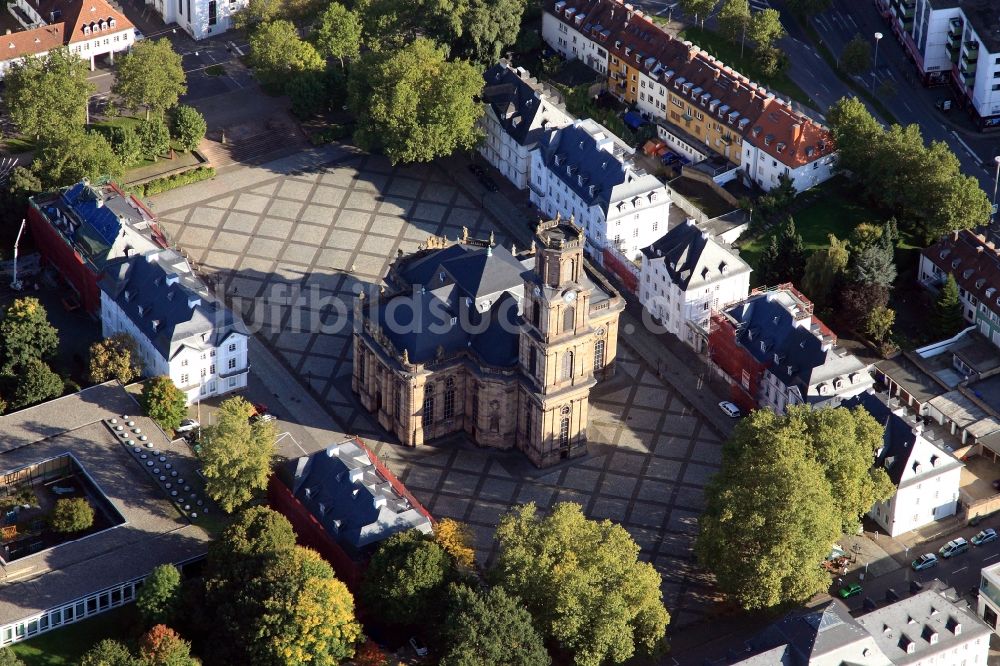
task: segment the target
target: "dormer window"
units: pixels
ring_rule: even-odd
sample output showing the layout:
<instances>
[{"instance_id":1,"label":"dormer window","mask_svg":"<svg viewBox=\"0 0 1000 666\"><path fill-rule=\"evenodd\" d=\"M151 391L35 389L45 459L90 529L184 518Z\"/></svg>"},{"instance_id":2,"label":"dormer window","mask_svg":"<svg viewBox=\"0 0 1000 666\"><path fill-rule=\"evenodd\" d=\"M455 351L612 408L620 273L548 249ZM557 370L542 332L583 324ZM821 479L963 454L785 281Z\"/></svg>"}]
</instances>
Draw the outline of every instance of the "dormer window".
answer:
<instances>
[{"instance_id":1,"label":"dormer window","mask_svg":"<svg viewBox=\"0 0 1000 666\"><path fill-rule=\"evenodd\" d=\"M91 30L89 25L84 25L83 28L83 33L86 34L90 34ZM13 44L11 44L11 48L13 48Z\"/></svg>"},{"instance_id":2,"label":"dormer window","mask_svg":"<svg viewBox=\"0 0 1000 666\"><path fill-rule=\"evenodd\" d=\"M961 258L957 258L952 261L951 266L952 269L956 269L960 264L961 262Z\"/></svg>"}]
</instances>

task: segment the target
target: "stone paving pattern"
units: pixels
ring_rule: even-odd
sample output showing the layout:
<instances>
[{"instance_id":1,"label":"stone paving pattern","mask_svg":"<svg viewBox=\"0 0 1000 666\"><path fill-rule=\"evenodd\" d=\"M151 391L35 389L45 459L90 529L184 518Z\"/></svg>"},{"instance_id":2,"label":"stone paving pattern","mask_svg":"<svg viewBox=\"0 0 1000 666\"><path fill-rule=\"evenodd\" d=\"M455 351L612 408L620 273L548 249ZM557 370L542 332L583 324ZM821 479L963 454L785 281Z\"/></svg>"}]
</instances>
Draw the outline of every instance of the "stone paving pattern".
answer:
<instances>
[{"instance_id":1,"label":"stone paving pattern","mask_svg":"<svg viewBox=\"0 0 1000 666\"><path fill-rule=\"evenodd\" d=\"M492 216L437 165L394 167L377 155L350 154L327 166L292 170L249 168L153 198L154 208L169 234L244 314L248 324L328 407L344 429L367 439L420 500L438 517L451 517L467 522L475 530L480 560L491 557L491 534L500 515L512 504L533 501L544 508L557 501L580 502L590 517L611 519L624 525L663 576L665 601L677 627L700 618L710 609L712 590L693 563L692 545L707 479L717 470L721 456L721 439L687 402L623 346L615 378L598 386L592 400L589 456L544 470L535 469L520 453L483 450L460 437L411 450L391 442L351 395L350 311L354 293L363 288L375 289L397 251L411 252L430 234L459 237L465 225L473 237L489 237L509 247L511 242Z\"/></svg>"}]
</instances>

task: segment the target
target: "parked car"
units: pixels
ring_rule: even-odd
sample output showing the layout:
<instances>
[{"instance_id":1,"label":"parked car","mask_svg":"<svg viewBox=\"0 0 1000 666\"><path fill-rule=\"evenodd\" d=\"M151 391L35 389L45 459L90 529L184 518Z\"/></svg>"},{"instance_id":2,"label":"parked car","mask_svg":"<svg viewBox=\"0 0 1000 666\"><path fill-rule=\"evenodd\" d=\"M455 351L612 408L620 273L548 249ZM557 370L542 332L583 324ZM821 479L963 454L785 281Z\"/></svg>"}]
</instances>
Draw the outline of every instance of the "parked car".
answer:
<instances>
[{"instance_id":1,"label":"parked car","mask_svg":"<svg viewBox=\"0 0 1000 666\"><path fill-rule=\"evenodd\" d=\"M980 546L997 540L998 536L997 532L992 528L988 528L981 531L971 538L971 543L975 546Z\"/></svg>"},{"instance_id":2,"label":"parked car","mask_svg":"<svg viewBox=\"0 0 1000 666\"><path fill-rule=\"evenodd\" d=\"M949 112L952 108L952 99L944 98L939 100L935 103L936 108L943 112Z\"/></svg>"},{"instance_id":3,"label":"parked car","mask_svg":"<svg viewBox=\"0 0 1000 666\"><path fill-rule=\"evenodd\" d=\"M426 645L422 643L420 639L415 636L409 638L409 643L411 647L414 651L418 657L426 657L428 654L428 649Z\"/></svg>"},{"instance_id":4,"label":"parked car","mask_svg":"<svg viewBox=\"0 0 1000 666\"><path fill-rule=\"evenodd\" d=\"M969 542L963 538L957 538L949 542L939 550L939 554L946 559L956 556L967 551L970 547Z\"/></svg>"},{"instance_id":5,"label":"parked car","mask_svg":"<svg viewBox=\"0 0 1000 666\"><path fill-rule=\"evenodd\" d=\"M859 583L852 583L841 587L838 591L838 596L843 599L845 599L862 594L863 589Z\"/></svg>"},{"instance_id":6,"label":"parked car","mask_svg":"<svg viewBox=\"0 0 1000 666\"><path fill-rule=\"evenodd\" d=\"M251 416L249 420L251 424L261 421L265 422L278 420L274 414L268 413L259 413Z\"/></svg>"},{"instance_id":7,"label":"parked car","mask_svg":"<svg viewBox=\"0 0 1000 666\"><path fill-rule=\"evenodd\" d=\"M725 414L731 418L738 418L742 415L739 407L735 404L729 401L723 401L719 403L719 407Z\"/></svg>"},{"instance_id":8,"label":"parked car","mask_svg":"<svg viewBox=\"0 0 1000 666\"><path fill-rule=\"evenodd\" d=\"M911 563L911 566L914 571L919 571L928 569L938 564L938 559L936 555L932 553L922 555Z\"/></svg>"},{"instance_id":9,"label":"parked car","mask_svg":"<svg viewBox=\"0 0 1000 666\"><path fill-rule=\"evenodd\" d=\"M183 419L175 432L178 434L182 434L190 432L195 430L200 427L200 423L194 419Z\"/></svg>"}]
</instances>

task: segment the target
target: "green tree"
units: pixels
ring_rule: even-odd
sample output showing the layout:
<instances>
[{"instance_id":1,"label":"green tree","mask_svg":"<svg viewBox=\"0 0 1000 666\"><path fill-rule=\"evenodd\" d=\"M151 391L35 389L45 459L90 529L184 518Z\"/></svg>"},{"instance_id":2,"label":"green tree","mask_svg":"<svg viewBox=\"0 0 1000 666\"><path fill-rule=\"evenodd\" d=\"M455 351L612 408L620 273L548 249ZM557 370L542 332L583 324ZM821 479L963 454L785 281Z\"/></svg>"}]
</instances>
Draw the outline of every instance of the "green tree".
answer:
<instances>
[{"instance_id":1,"label":"green tree","mask_svg":"<svg viewBox=\"0 0 1000 666\"><path fill-rule=\"evenodd\" d=\"M758 50L772 49L778 40L785 36L785 32L780 20L780 15L778 11L773 9L766 9L752 15L747 31L747 35L757 46Z\"/></svg>"},{"instance_id":2,"label":"green tree","mask_svg":"<svg viewBox=\"0 0 1000 666\"><path fill-rule=\"evenodd\" d=\"M0 322L0 344L2 344L4 367L9 368L15 364L32 359L42 359L51 357L59 346L58 332L49 322L46 309L36 297L24 297L15 300L7 307Z\"/></svg>"},{"instance_id":3,"label":"green tree","mask_svg":"<svg viewBox=\"0 0 1000 666\"><path fill-rule=\"evenodd\" d=\"M125 645L118 641L111 639L103 639L96 644L80 658L79 666L141 666Z\"/></svg>"},{"instance_id":4,"label":"green tree","mask_svg":"<svg viewBox=\"0 0 1000 666\"><path fill-rule=\"evenodd\" d=\"M95 383L101 383L114 379L126 384L132 381L141 374L142 368L138 360L138 352L135 340L128 333L119 333L108 338L96 341L91 346L89 352L90 356L89 367L90 380Z\"/></svg>"},{"instance_id":5,"label":"green tree","mask_svg":"<svg viewBox=\"0 0 1000 666\"><path fill-rule=\"evenodd\" d=\"M118 59L112 91L121 98L123 106L130 110L145 109L145 118L149 121L151 112L161 116L168 109L176 105L180 97L187 92L186 79L180 55L175 52L169 40L163 39L148 39L135 43L129 51Z\"/></svg>"},{"instance_id":6,"label":"green tree","mask_svg":"<svg viewBox=\"0 0 1000 666\"><path fill-rule=\"evenodd\" d=\"M462 38L458 42L458 54L470 60L484 65L492 65L500 58L504 50L514 43L518 35L527 0L469 0L469 8L465 15Z\"/></svg>"},{"instance_id":7,"label":"green tree","mask_svg":"<svg viewBox=\"0 0 1000 666\"><path fill-rule=\"evenodd\" d=\"M859 252L867 248L875 246L882 242L883 232L883 227L873 223L864 222L857 225L852 231L848 241L851 252Z\"/></svg>"},{"instance_id":8,"label":"green tree","mask_svg":"<svg viewBox=\"0 0 1000 666\"><path fill-rule=\"evenodd\" d=\"M883 343L888 339L895 321L895 311L887 307L882 306L872 310L869 315L866 324L865 332L871 339L877 343Z\"/></svg>"},{"instance_id":9,"label":"green tree","mask_svg":"<svg viewBox=\"0 0 1000 666\"><path fill-rule=\"evenodd\" d=\"M806 261L802 283L803 292L820 308L826 308L832 305L831 301L834 289L847 267L849 262L848 242L837 239L835 235L829 234L829 247L815 251Z\"/></svg>"},{"instance_id":10,"label":"green tree","mask_svg":"<svg viewBox=\"0 0 1000 666\"><path fill-rule=\"evenodd\" d=\"M785 4L788 10L801 17L808 17L821 12L829 8L830 4L830 0L787 0Z\"/></svg>"},{"instance_id":11,"label":"green tree","mask_svg":"<svg viewBox=\"0 0 1000 666\"><path fill-rule=\"evenodd\" d=\"M9 648L0 648L0 666L26 666L24 662Z\"/></svg>"},{"instance_id":12,"label":"green tree","mask_svg":"<svg viewBox=\"0 0 1000 666\"><path fill-rule=\"evenodd\" d=\"M112 150L122 163L123 168L128 169L142 159L142 144L133 126L110 126L100 130L111 146Z\"/></svg>"},{"instance_id":13,"label":"green tree","mask_svg":"<svg viewBox=\"0 0 1000 666\"><path fill-rule=\"evenodd\" d=\"M758 277L765 285L772 285L787 282L798 282L805 269L805 256L801 234L797 233L793 219L789 216L783 225L771 239L767 247L758 260Z\"/></svg>"},{"instance_id":14,"label":"green tree","mask_svg":"<svg viewBox=\"0 0 1000 666\"><path fill-rule=\"evenodd\" d=\"M97 180L104 178L119 179L124 173L124 167L121 159L114 151L111 145L103 135L95 131L86 131L75 128L70 131L48 137L42 139L31 168L45 188L53 188L71 185L84 179Z\"/></svg>"},{"instance_id":15,"label":"green tree","mask_svg":"<svg viewBox=\"0 0 1000 666\"><path fill-rule=\"evenodd\" d=\"M278 557L265 572L260 584L266 592L263 611L252 634L253 651L264 657L256 663L283 664L290 666L335 666L352 657L357 643L362 636L361 626L354 617L354 598L344 584L336 578L330 565L315 551L296 546L291 552Z\"/></svg>"},{"instance_id":16,"label":"green tree","mask_svg":"<svg viewBox=\"0 0 1000 666\"><path fill-rule=\"evenodd\" d=\"M144 620L149 625L163 624L172 622L179 606L180 600L181 576L180 571L170 563L156 566L150 573L136 597L136 606Z\"/></svg>"},{"instance_id":17,"label":"green tree","mask_svg":"<svg viewBox=\"0 0 1000 666\"><path fill-rule=\"evenodd\" d=\"M41 57L29 56L20 61L13 61L5 74L3 98L11 118L22 132L38 139L45 137L50 139L70 131L78 131L85 123L88 100L96 88L87 79L89 71L85 60L63 48L58 48Z\"/></svg>"},{"instance_id":18,"label":"green tree","mask_svg":"<svg viewBox=\"0 0 1000 666\"><path fill-rule=\"evenodd\" d=\"M443 518L434 527L434 539L454 560L458 566L470 569L475 566L474 536L468 525L449 518Z\"/></svg>"},{"instance_id":19,"label":"green tree","mask_svg":"<svg viewBox=\"0 0 1000 666\"><path fill-rule=\"evenodd\" d=\"M864 179L869 173L869 165L873 162L884 133L882 126L870 113L864 103L855 97L845 97L833 104L827 112L827 118L839 155L838 168L851 172L859 179Z\"/></svg>"},{"instance_id":20,"label":"green tree","mask_svg":"<svg viewBox=\"0 0 1000 666\"><path fill-rule=\"evenodd\" d=\"M888 288L880 285L869 285L853 282L848 282L839 289L837 295L837 318L843 326L851 330L861 331L865 329L869 314L878 308L887 306L889 298Z\"/></svg>"},{"instance_id":21,"label":"green tree","mask_svg":"<svg viewBox=\"0 0 1000 666\"><path fill-rule=\"evenodd\" d=\"M547 517L538 516L535 504L517 506L502 517L495 534L501 550L489 575L496 585L520 600L535 620L535 625L550 642L572 655L574 663L580 666L597 666L604 663L623 663L637 652L652 652L663 639L669 616L662 602L660 576L651 564L638 560L639 547L625 529L607 520L599 521L586 519L577 503L558 503Z\"/></svg>"},{"instance_id":22,"label":"green tree","mask_svg":"<svg viewBox=\"0 0 1000 666\"><path fill-rule=\"evenodd\" d=\"M718 14L718 20L721 33L731 42L739 44L748 31L751 18L751 14L748 0L725 0Z\"/></svg>"},{"instance_id":23,"label":"green tree","mask_svg":"<svg viewBox=\"0 0 1000 666\"><path fill-rule=\"evenodd\" d=\"M94 521L94 510L84 497L58 499L49 518L50 526L56 531L64 533L74 533L83 531L90 528Z\"/></svg>"},{"instance_id":24,"label":"green tree","mask_svg":"<svg viewBox=\"0 0 1000 666\"><path fill-rule=\"evenodd\" d=\"M439 621L444 612L444 596L447 585L454 577L454 563L444 549L430 537L416 530L409 530L394 535L384 541L371 559L363 583L361 593L365 605L381 620L389 624L414 625Z\"/></svg>"},{"instance_id":25,"label":"green tree","mask_svg":"<svg viewBox=\"0 0 1000 666\"><path fill-rule=\"evenodd\" d=\"M170 147L170 136L166 125L160 116L140 121L137 127L136 132L144 153L148 159L153 160L167 153Z\"/></svg>"},{"instance_id":26,"label":"green tree","mask_svg":"<svg viewBox=\"0 0 1000 666\"><path fill-rule=\"evenodd\" d=\"M283 0L249 0L246 6L234 14L232 18L234 27L241 30L251 31L258 26L284 17L285 9Z\"/></svg>"},{"instance_id":27,"label":"green tree","mask_svg":"<svg viewBox=\"0 0 1000 666\"><path fill-rule=\"evenodd\" d=\"M705 20L717 4L718 0L680 0L680 9L686 16L693 17L695 24L699 23L704 24Z\"/></svg>"},{"instance_id":28,"label":"green tree","mask_svg":"<svg viewBox=\"0 0 1000 666\"><path fill-rule=\"evenodd\" d=\"M872 55L870 43L862 35L858 34L843 47L839 61L841 69L848 74L854 76L868 72L872 66Z\"/></svg>"},{"instance_id":29,"label":"green tree","mask_svg":"<svg viewBox=\"0 0 1000 666\"><path fill-rule=\"evenodd\" d=\"M270 470L271 460L275 452L276 429L273 421L259 420L251 425L248 420L253 412L252 406L243 397L233 397L221 403L216 414L216 422L203 438L199 455L206 480L206 491L226 512L230 512L250 500L256 491L266 488Z\"/></svg>"},{"instance_id":30,"label":"green tree","mask_svg":"<svg viewBox=\"0 0 1000 666\"><path fill-rule=\"evenodd\" d=\"M139 638L139 652L143 666L197 666L201 663L191 657L190 651L191 647L189 642L185 640L174 630L163 624L157 624Z\"/></svg>"},{"instance_id":31,"label":"green tree","mask_svg":"<svg viewBox=\"0 0 1000 666\"><path fill-rule=\"evenodd\" d=\"M64 387L63 379L59 375L52 371L46 363L37 358L26 358L12 366L9 377L14 379L13 391L7 394L11 396L10 407L18 409L59 397L63 393Z\"/></svg>"},{"instance_id":32,"label":"green tree","mask_svg":"<svg viewBox=\"0 0 1000 666\"><path fill-rule=\"evenodd\" d=\"M296 74L307 71L321 71L325 65L317 49L310 43L301 39L293 23L285 20L276 20L259 26L250 36L250 64L262 85L275 92L283 92L287 81Z\"/></svg>"},{"instance_id":33,"label":"green tree","mask_svg":"<svg viewBox=\"0 0 1000 666\"><path fill-rule=\"evenodd\" d=\"M462 37L471 0L356 0L354 8L362 20L362 43L371 50L376 51L399 48L408 44L422 35L440 43L452 44Z\"/></svg>"},{"instance_id":34,"label":"green tree","mask_svg":"<svg viewBox=\"0 0 1000 666\"><path fill-rule=\"evenodd\" d=\"M968 325L963 316L963 308L957 283L953 275L949 274L941 288L934 308L933 319L937 334L941 337L950 337Z\"/></svg>"},{"instance_id":35,"label":"green tree","mask_svg":"<svg viewBox=\"0 0 1000 666\"><path fill-rule=\"evenodd\" d=\"M423 37L397 51L367 54L352 69L349 82L349 101L358 121L355 139L366 149L382 149L393 164L404 162L429 161L439 156L450 154L457 149L472 149L480 135L475 123L484 111L476 99L483 87L482 75L465 61L449 62L445 59L445 49Z\"/></svg>"},{"instance_id":36,"label":"green tree","mask_svg":"<svg viewBox=\"0 0 1000 666\"><path fill-rule=\"evenodd\" d=\"M307 119L322 112L330 107L331 98L329 82L330 78L326 72L321 70L311 70L295 74L285 83L285 92L290 99L292 112L301 119Z\"/></svg>"},{"instance_id":37,"label":"green tree","mask_svg":"<svg viewBox=\"0 0 1000 666\"><path fill-rule=\"evenodd\" d=\"M168 432L176 429L187 415L187 397L173 382L168 376L159 376L151 379L144 385L141 397L141 405L148 416L152 419L163 429Z\"/></svg>"},{"instance_id":38,"label":"green tree","mask_svg":"<svg viewBox=\"0 0 1000 666\"><path fill-rule=\"evenodd\" d=\"M196 149L205 136L207 129L207 124L202 114L193 107L185 105L178 105L173 110L171 116L171 133L183 150L190 151Z\"/></svg>"},{"instance_id":39,"label":"green tree","mask_svg":"<svg viewBox=\"0 0 1000 666\"><path fill-rule=\"evenodd\" d=\"M7 184L10 193L14 198L23 199L43 191L44 188L40 178L35 172L28 168L21 166L16 166L12 172Z\"/></svg>"},{"instance_id":40,"label":"green tree","mask_svg":"<svg viewBox=\"0 0 1000 666\"><path fill-rule=\"evenodd\" d=\"M714 574L721 589L746 609L755 610L774 607L787 602L801 602L829 586L829 576L818 566L840 533L840 520L823 467L804 446L801 424L778 416L770 410L754 410L739 423L724 447L721 470L710 481L706 489L706 508L700 518L695 550L699 563Z\"/></svg>"},{"instance_id":41,"label":"green tree","mask_svg":"<svg viewBox=\"0 0 1000 666\"><path fill-rule=\"evenodd\" d=\"M878 450L883 446L884 428L863 408L848 409L842 408L814 409L799 405L789 408L785 418L803 433L807 450L822 467L830 486L834 508L839 518L840 528L843 533L853 533L860 525L860 519L877 503L888 499L894 494L895 489L884 469L872 467L872 462Z\"/></svg>"},{"instance_id":42,"label":"green tree","mask_svg":"<svg viewBox=\"0 0 1000 666\"><path fill-rule=\"evenodd\" d=\"M893 285L897 274L894 262L894 248L883 243L876 243L851 254L851 275L852 281L868 285L880 285L888 288Z\"/></svg>"},{"instance_id":43,"label":"green tree","mask_svg":"<svg viewBox=\"0 0 1000 666\"><path fill-rule=\"evenodd\" d=\"M541 636L533 625L531 616L516 598L510 596L501 588L486 590L476 590L464 585L451 585L448 592L448 613L442 629L446 652L440 662L443 666L479 666L492 664L510 666L548 666L551 662Z\"/></svg>"},{"instance_id":44,"label":"green tree","mask_svg":"<svg viewBox=\"0 0 1000 666\"><path fill-rule=\"evenodd\" d=\"M329 58L336 58L343 69L345 60L357 58L360 51L362 28L361 20L358 14L348 9L343 5L337 2L331 2L322 12L313 28L312 37L317 49L322 56Z\"/></svg>"}]
</instances>

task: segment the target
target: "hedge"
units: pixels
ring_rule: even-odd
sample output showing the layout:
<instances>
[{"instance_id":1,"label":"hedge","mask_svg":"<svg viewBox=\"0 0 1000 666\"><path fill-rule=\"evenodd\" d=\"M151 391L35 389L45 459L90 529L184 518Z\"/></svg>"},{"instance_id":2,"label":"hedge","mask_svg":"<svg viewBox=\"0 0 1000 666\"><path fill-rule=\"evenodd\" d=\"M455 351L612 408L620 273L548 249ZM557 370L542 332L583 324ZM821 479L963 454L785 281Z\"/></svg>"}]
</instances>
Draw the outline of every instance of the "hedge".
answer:
<instances>
[{"instance_id":1,"label":"hedge","mask_svg":"<svg viewBox=\"0 0 1000 666\"><path fill-rule=\"evenodd\" d=\"M182 186L214 178L216 174L214 167L199 167L181 173L152 180L132 187L139 196L150 196L174 189Z\"/></svg>"}]
</instances>

